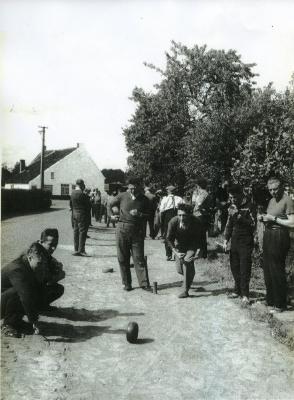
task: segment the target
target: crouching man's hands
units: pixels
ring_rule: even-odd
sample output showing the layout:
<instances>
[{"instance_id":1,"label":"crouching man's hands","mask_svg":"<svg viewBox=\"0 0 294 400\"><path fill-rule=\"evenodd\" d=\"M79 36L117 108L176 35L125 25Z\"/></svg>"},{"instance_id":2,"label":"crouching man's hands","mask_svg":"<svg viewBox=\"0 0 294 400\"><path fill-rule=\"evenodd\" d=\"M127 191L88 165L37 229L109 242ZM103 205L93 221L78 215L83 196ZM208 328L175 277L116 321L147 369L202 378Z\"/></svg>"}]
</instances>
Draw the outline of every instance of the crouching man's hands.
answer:
<instances>
[{"instance_id":1,"label":"crouching man's hands","mask_svg":"<svg viewBox=\"0 0 294 400\"><path fill-rule=\"evenodd\" d=\"M33 331L34 335L40 335L40 329L37 322L36 322L34 323L33 324Z\"/></svg>"},{"instance_id":2,"label":"crouching man's hands","mask_svg":"<svg viewBox=\"0 0 294 400\"><path fill-rule=\"evenodd\" d=\"M176 256L180 259L184 258L186 253L184 253L178 252L175 248L173 249L172 250L173 254Z\"/></svg>"}]
</instances>

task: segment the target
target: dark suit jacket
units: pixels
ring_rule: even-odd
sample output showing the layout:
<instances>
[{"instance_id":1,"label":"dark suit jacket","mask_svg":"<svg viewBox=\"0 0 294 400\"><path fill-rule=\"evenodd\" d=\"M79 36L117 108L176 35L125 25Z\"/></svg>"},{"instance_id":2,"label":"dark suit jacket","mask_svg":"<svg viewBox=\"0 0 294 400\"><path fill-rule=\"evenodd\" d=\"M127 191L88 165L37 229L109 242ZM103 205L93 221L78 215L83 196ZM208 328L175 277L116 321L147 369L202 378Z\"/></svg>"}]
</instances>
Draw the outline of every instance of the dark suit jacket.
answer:
<instances>
[{"instance_id":1,"label":"dark suit jacket","mask_svg":"<svg viewBox=\"0 0 294 400\"><path fill-rule=\"evenodd\" d=\"M36 278L34 273L29 264L27 257L22 255L10 263L3 267L1 271L1 293L11 288L15 290L19 297L29 321L33 324L38 318L38 307L40 296L40 286Z\"/></svg>"},{"instance_id":2,"label":"dark suit jacket","mask_svg":"<svg viewBox=\"0 0 294 400\"><path fill-rule=\"evenodd\" d=\"M70 204L73 213L73 217L84 217L88 218L90 214L91 207L91 203L88 195L83 192L80 190L73 190L71 195Z\"/></svg>"}]
</instances>

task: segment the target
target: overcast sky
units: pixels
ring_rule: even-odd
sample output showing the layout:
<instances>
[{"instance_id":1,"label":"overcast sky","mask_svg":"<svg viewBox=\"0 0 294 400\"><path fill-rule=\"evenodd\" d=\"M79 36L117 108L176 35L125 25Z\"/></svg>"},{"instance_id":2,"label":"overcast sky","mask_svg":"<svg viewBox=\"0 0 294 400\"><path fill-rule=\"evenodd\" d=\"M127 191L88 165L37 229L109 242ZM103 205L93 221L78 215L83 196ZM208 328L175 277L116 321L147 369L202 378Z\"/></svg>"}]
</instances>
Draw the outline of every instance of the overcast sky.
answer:
<instances>
[{"instance_id":1,"label":"overcast sky","mask_svg":"<svg viewBox=\"0 0 294 400\"><path fill-rule=\"evenodd\" d=\"M260 87L272 80L277 89L282 90L286 87L294 70L294 0L271 1L251 0L220 1L150 0L117 1L81 0L35 0L0 0L0 80L2 162L6 162L10 166L23 157L29 163L40 150L41 142L37 125L47 125L46 144L48 149L74 147L78 141L84 144L100 168L125 168L127 155L121 128L127 125L134 110L134 104L128 99L135 85L149 90L160 78L157 73L143 66L144 60L163 67L165 61L164 52L169 49L171 40L179 41L189 46L207 44L209 48L226 49L235 48L245 62L257 62L255 72L261 74L257 81Z\"/></svg>"}]
</instances>

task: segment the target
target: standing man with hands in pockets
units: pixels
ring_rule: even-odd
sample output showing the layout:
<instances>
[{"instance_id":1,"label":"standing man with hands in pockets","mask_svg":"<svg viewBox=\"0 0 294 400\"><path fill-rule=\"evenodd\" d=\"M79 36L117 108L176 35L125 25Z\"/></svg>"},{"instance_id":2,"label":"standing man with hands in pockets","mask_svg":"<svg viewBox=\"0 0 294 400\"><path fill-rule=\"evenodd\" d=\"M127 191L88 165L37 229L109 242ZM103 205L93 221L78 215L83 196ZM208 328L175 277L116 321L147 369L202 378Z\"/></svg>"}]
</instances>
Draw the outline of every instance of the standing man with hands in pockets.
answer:
<instances>
[{"instance_id":1,"label":"standing man with hands in pockets","mask_svg":"<svg viewBox=\"0 0 294 400\"><path fill-rule=\"evenodd\" d=\"M70 200L70 207L72 210L72 216L74 236L74 256L87 256L87 253L85 251L85 245L87 236L87 232L89 227L89 221L91 206L90 200L88 194L84 193L85 187L85 182L81 179L77 179L75 188L72 192Z\"/></svg>"},{"instance_id":2,"label":"standing man with hands in pockets","mask_svg":"<svg viewBox=\"0 0 294 400\"><path fill-rule=\"evenodd\" d=\"M266 214L259 216L259 220L265 224L265 228L263 240L263 266L266 289L266 301L268 306L271 307L270 313L278 313L287 309L287 285L285 265L286 258L290 247L290 241L289 230L294 227L294 202L288 195L284 193L284 186L280 177L276 176L272 176L268 180L267 184L269 192L272 197L268 205Z\"/></svg>"},{"instance_id":3,"label":"standing man with hands in pockets","mask_svg":"<svg viewBox=\"0 0 294 400\"><path fill-rule=\"evenodd\" d=\"M110 203L110 207L119 207L119 218L117 226L116 237L117 253L124 290L128 291L132 290L132 280L130 268L130 257L132 255L137 276L140 288L150 291L151 290L148 282L145 265L144 252L144 223L149 215L149 202L142 192L142 188L138 179L131 179L128 184L128 188L126 192L118 194Z\"/></svg>"},{"instance_id":4,"label":"standing man with hands in pockets","mask_svg":"<svg viewBox=\"0 0 294 400\"><path fill-rule=\"evenodd\" d=\"M256 213L252 203L246 198L240 185L234 184L229 189L229 199L231 204L228 210L228 218L224 234L225 238L224 243L224 250L226 251L228 246L228 242L231 241L230 260L230 265L235 284L234 292L229 295L230 298L234 298L241 297L243 305L249 305L249 285L251 276L252 256L254 241L254 232L256 224Z\"/></svg>"}]
</instances>

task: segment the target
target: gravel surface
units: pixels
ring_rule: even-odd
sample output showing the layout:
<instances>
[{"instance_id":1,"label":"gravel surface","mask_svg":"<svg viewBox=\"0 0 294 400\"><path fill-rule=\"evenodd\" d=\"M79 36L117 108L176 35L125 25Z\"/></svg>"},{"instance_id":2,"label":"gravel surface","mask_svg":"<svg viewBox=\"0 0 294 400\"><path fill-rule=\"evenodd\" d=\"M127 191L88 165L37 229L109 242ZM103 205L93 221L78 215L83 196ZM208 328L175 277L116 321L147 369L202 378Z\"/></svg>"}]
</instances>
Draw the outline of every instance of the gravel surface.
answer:
<instances>
[{"instance_id":1,"label":"gravel surface","mask_svg":"<svg viewBox=\"0 0 294 400\"><path fill-rule=\"evenodd\" d=\"M49 341L40 336L27 336L21 339L2 338L2 399L9 400L59 400L63 399L78 400L125 400L229 399L292 400L294 391L294 362L293 353L272 338L267 324L251 320L246 312L242 311L238 303L226 298L225 289L204 277L210 262L201 260L196 261L196 274L190 298L178 299L181 280L175 269L174 263L165 261L163 244L158 240L146 240L146 254L148 258L150 282L158 281L158 295L146 292L138 288L134 270L132 274L135 291L123 292L116 257L115 230L96 223L89 233L86 249L91 257L86 258L72 257L72 235L69 213L62 202L56 202L56 211L7 219L2 224L2 261L7 262L14 258L36 238L44 227L57 227L60 231L60 244L54 256L65 264L65 295L55 304L58 309L41 317L42 331ZM126 342L125 331L130 320L139 323L139 340L135 345ZM114 268L114 273L102 273L105 267ZM220 260L212 261L217 266Z\"/></svg>"}]
</instances>

